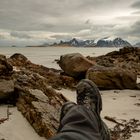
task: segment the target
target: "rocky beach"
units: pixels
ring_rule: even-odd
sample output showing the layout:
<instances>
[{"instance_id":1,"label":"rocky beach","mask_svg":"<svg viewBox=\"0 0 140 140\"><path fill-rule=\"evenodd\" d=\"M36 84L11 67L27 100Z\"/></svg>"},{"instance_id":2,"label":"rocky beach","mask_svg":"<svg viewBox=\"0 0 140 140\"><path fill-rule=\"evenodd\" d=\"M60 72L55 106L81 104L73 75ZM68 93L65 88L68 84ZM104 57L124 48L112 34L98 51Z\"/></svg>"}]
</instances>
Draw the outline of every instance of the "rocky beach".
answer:
<instances>
[{"instance_id":1,"label":"rocky beach","mask_svg":"<svg viewBox=\"0 0 140 140\"><path fill-rule=\"evenodd\" d=\"M74 53L62 55L61 57L56 60L58 64L61 68L60 70L52 68L45 67L45 66L32 63L27 57L21 54L16 53L9 57L7 57L1 54L0 57L0 111L0 140L10 140L10 130L7 129L9 124L14 128L13 133L19 128L14 125L17 116L17 123L21 123L18 119L19 116L21 121L25 121L27 124L22 129L23 132L28 126L31 135L27 131L24 133L19 131L19 135L25 135L26 132L30 135L27 139L30 139L32 134L38 140L47 139L55 135L59 124L59 120L60 110L64 102L69 100L74 101L76 100L75 89L76 84L82 79L85 78L89 79L95 82L101 91L102 96L103 100L103 108L102 117L106 122L110 129L112 140L126 140L124 139L138 140L140 132L140 107L140 48L129 47L125 47L118 51L114 51L109 53L105 55L94 57L88 56L86 57L79 53ZM15 135L16 137L13 136L13 140L22 140L22 137ZM25 117L29 124L24 120ZM31 129L33 128L34 128L35 132ZM19 115L21 112L22 116ZM17 109L20 111L18 113ZM18 124L18 125L20 129L20 125ZM38 134L40 136L35 136Z\"/></svg>"}]
</instances>

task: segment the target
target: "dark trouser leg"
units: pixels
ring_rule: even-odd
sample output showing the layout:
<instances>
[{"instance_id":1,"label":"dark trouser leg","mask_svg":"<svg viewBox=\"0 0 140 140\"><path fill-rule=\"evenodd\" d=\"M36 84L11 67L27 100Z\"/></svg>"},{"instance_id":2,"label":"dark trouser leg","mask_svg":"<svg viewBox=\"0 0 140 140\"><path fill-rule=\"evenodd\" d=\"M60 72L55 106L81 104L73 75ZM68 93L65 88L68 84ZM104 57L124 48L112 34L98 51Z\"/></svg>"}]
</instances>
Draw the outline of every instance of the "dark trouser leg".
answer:
<instances>
[{"instance_id":1,"label":"dark trouser leg","mask_svg":"<svg viewBox=\"0 0 140 140\"><path fill-rule=\"evenodd\" d=\"M92 111L87 109L87 108L81 105L75 105L75 106L71 108L61 121L60 124L60 128L58 134L49 140L102 140L99 128L99 125L97 117L95 112Z\"/></svg>"}]
</instances>

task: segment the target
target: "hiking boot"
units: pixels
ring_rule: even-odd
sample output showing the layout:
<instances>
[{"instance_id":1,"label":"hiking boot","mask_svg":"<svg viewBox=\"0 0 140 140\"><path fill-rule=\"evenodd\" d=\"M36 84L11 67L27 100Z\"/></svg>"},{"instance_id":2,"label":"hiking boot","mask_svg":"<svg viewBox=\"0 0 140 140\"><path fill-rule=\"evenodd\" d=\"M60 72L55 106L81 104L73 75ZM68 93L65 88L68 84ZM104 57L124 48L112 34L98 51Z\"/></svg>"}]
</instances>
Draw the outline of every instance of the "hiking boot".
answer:
<instances>
[{"instance_id":1,"label":"hiking boot","mask_svg":"<svg viewBox=\"0 0 140 140\"><path fill-rule=\"evenodd\" d=\"M69 101L69 102L64 103L61 109L60 120L60 122L67 113L70 109L76 105L76 103L72 102Z\"/></svg>"},{"instance_id":2,"label":"hiking boot","mask_svg":"<svg viewBox=\"0 0 140 140\"><path fill-rule=\"evenodd\" d=\"M95 82L94 84L91 80L85 79L82 80L78 83L76 87L77 97L77 104L82 105L83 105L89 109L93 110L99 115L102 109L102 101L101 96L99 90L95 84Z\"/></svg>"},{"instance_id":3,"label":"hiking boot","mask_svg":"<svg viewBox=\"0 0 140 140\"><path fill-rule=\"evenodd\" d=\"M99 125L99 129L101 134L102 139L105 140L110 140L110 135L109 130L105 123L103 121L100 116L100 113L102 109L102 99L98 88L95 83L94 84L91 80L85 79L82 80L78 83L76 87L77 95L77 104L82 105L91 110L92 110ZM94 113L95 112L97 113Z\"/></svg>"}]
</instances>

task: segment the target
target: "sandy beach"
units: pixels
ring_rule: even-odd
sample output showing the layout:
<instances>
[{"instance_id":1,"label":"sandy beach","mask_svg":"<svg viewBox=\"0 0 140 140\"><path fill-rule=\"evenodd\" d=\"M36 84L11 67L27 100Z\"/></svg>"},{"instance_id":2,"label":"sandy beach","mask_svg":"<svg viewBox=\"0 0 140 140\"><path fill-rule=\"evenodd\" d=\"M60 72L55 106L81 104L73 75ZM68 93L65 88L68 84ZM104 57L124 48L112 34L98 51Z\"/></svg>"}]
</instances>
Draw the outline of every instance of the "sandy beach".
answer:
<instances>
[{"instance_id":1,"label":"sandy beach","mask_svg":"<svg viewBox=\"0 0 140 140\"><path fill-rule=\"evenodd\" d=\"M101 93L103 101L103 105L102 118L105 116L115 117L116 120L125 119L127 120L132 119L134 118L139 120L140 116L140 106L137 105L137 103L140 103L140 91L138 90L113 90L107 91L109 90L105 91L101 91ZM17 109L16 107L10 107L8 111L12 114L9 116L9 120L5 121L4 123L0 124L0 140L3 138L6 140L45 140L45 138L40 137L34 130L27 121ZM72 91L64 89L60 91L58 92L60 92L64 95L70 100L75 102L76 100L76 96L75 91ZM7 112L7 106L0 106L0 118L6 118ZM130 140L139 140L139 133L136 133L135 135L134 133ZM106 120L105 121L109 127L110 128L112 128L114 125L115 124Z\"/></svg>"},{"instance_id":2,"label":"sandy beach","mask_svg":"<svg viewBox=\"0 0 140 140\"><path fill-rule=\"evenodd\" d=\"M28 122L17 109L16 107L11 107L10 106L9 111L11 115L10 115L8 120L1 124L0 125L0 140L45 140L45 138L39 136ZM7 116L7 107L5 104L4 106L0 106L0 118L6 118Z\"/></svg>"}]
</instances>

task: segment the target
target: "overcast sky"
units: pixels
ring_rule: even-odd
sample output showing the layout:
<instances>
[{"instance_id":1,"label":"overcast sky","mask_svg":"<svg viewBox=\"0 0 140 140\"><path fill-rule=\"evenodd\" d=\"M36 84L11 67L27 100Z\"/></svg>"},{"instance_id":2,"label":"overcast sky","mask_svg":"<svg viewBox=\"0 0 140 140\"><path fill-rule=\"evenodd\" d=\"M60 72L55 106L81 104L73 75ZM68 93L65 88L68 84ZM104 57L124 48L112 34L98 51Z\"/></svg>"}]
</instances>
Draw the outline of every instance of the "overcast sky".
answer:
<instances>
[{"instance_id":1,"label":"overcast sky","mask_svg":"<svg viewBox=\"0 0 140 140\"><path fill-rule=\"evenodd\" d=\"M55 41L60 40L70 39L74 37L81 39L96 39L111 36L117 37L121 37L126 40L133 44L140 41L140 0L0 0L0 45L6 44L24 44L22 45L31 44L40 44L46 42L51 42Z\"/></svg>"}]
</instances>

